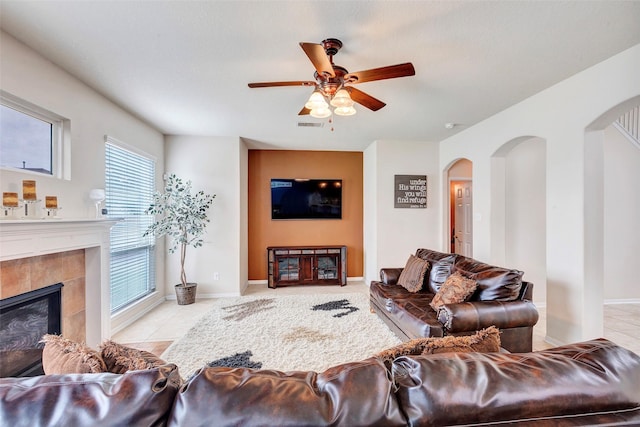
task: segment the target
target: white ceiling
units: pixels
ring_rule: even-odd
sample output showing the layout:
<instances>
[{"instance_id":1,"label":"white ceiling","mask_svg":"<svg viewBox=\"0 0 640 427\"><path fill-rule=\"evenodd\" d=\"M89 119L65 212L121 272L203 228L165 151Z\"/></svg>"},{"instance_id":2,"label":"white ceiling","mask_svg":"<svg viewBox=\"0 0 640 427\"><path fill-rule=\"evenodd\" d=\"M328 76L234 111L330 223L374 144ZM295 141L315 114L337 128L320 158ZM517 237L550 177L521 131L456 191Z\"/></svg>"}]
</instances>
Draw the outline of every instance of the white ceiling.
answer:
<instances>
[{"instance_id":1,"label":"white ceiling","mask_svg":"<svg viewBox=\"0 0 640 427\"><path fill-rule=\"evenodd\" d=\"M231 136L245 137L253 148L360 150L378 139L438 141L480 121L588 67L640 43L640 1L230 1L0 1L0 26L7 32L165 134ZM333 60L351 72L412 61L416 70L416 76L358 84L358 88L388 104L376 113L359 106L356 116L335 118L333 132L328 124L321 128L299 127L298 122L323 121L297 115L311 92L309 87L247 88L248 82L299 80L313 80L314 69L298 42L319 42L328 37L339 38L345 45ZM460 125L450 130L443 126L449 121Z\"/></svg>"}]
</instances>

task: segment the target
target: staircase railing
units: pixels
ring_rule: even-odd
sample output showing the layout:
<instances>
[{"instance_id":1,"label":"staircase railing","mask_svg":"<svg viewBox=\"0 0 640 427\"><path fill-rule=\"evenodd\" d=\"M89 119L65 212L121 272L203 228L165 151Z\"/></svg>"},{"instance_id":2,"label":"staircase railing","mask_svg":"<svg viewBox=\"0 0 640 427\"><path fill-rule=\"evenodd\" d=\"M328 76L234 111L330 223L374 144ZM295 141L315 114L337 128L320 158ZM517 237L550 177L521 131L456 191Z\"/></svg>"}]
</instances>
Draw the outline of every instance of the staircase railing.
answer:
<instances>
[{"instance_id":1,"label":"staircase railing","mask_svg":"<svg viewBox=\"0 0 640 427\"><path fill-rule=\"evenodd\" d=\"M636 106L628 112L623 115L614 122L614 126L632 142L636 147L640 148L640 139L639 135L640 125L640 106Z\"/></svg>"}]
</instances>

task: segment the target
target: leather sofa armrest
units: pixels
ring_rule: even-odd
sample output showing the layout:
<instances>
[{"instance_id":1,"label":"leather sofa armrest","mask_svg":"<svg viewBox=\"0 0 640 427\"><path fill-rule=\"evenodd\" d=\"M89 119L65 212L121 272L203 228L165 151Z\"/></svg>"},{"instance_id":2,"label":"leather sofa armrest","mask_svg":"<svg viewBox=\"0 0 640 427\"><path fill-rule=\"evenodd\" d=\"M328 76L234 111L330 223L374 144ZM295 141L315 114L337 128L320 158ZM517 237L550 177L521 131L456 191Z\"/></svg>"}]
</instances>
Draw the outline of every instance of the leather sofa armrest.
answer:
<instances>
[{"instance_id":1,"label":"leather sofa armrest","mask_svg":"<svg viewBox=\"0 0 640 427\"><path fill-rule=\"evenodd\" d=\"M531 301L511 301L507 302L489 301L474 301L455 304L446 304L441 307L438 312L438 320L448 332L453 333L479 330L494 325L500 329L534 326L538 322L539 315L535 306Z\"/></svg>"},{"instance_id":2,"label":"leather sofa armrest","mask_svg":"<svg viewBox=\"0 0 640 427\"><path fill-rule=\"evenodd\" d=\"M396 285L403 268L382 268L380 271L380 281L386 285Z\"/></svg>"}]
</instances>

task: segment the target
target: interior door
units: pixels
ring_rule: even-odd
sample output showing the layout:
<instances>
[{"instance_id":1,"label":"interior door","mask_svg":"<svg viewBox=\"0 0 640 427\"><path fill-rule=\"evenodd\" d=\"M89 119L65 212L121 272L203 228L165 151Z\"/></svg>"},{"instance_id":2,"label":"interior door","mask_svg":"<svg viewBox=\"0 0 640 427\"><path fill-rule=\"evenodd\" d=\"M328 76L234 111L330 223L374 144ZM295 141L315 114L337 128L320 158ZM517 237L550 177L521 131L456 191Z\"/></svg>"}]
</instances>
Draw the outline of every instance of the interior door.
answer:
<instances>
[{"instance_id":1,"label":"interior door","mask_svg":"<svg viewBox=\"0 0 640 427\"><path fill-rule=\"evenodd\" d=\"M455 253L463 255L468 257L472 257L472 239L473 235L472 222L472 181L462 181L454 185L455 202L454 227Z\"/></svg>"}]
</instances>

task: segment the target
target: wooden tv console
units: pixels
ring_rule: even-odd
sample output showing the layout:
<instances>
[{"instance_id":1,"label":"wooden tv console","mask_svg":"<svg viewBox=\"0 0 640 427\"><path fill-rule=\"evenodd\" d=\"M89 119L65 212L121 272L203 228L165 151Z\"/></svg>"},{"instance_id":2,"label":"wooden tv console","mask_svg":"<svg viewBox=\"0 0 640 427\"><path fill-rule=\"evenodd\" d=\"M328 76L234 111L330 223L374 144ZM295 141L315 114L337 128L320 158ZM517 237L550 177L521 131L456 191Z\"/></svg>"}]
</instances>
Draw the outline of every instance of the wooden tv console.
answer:
<instances>
[{"instance_id":1,"label":"wooden tv console","mask_svg":"<svg viewBox=\"0 0 640 427\"><path fill-rule=\"evenodd\" d=\"M347 283L346 246L279 246L267 248L268 274L268 287L274 289L278 286L299 285L323 285L336 284L344 287Z\"/></svg>"}]
</instances>

